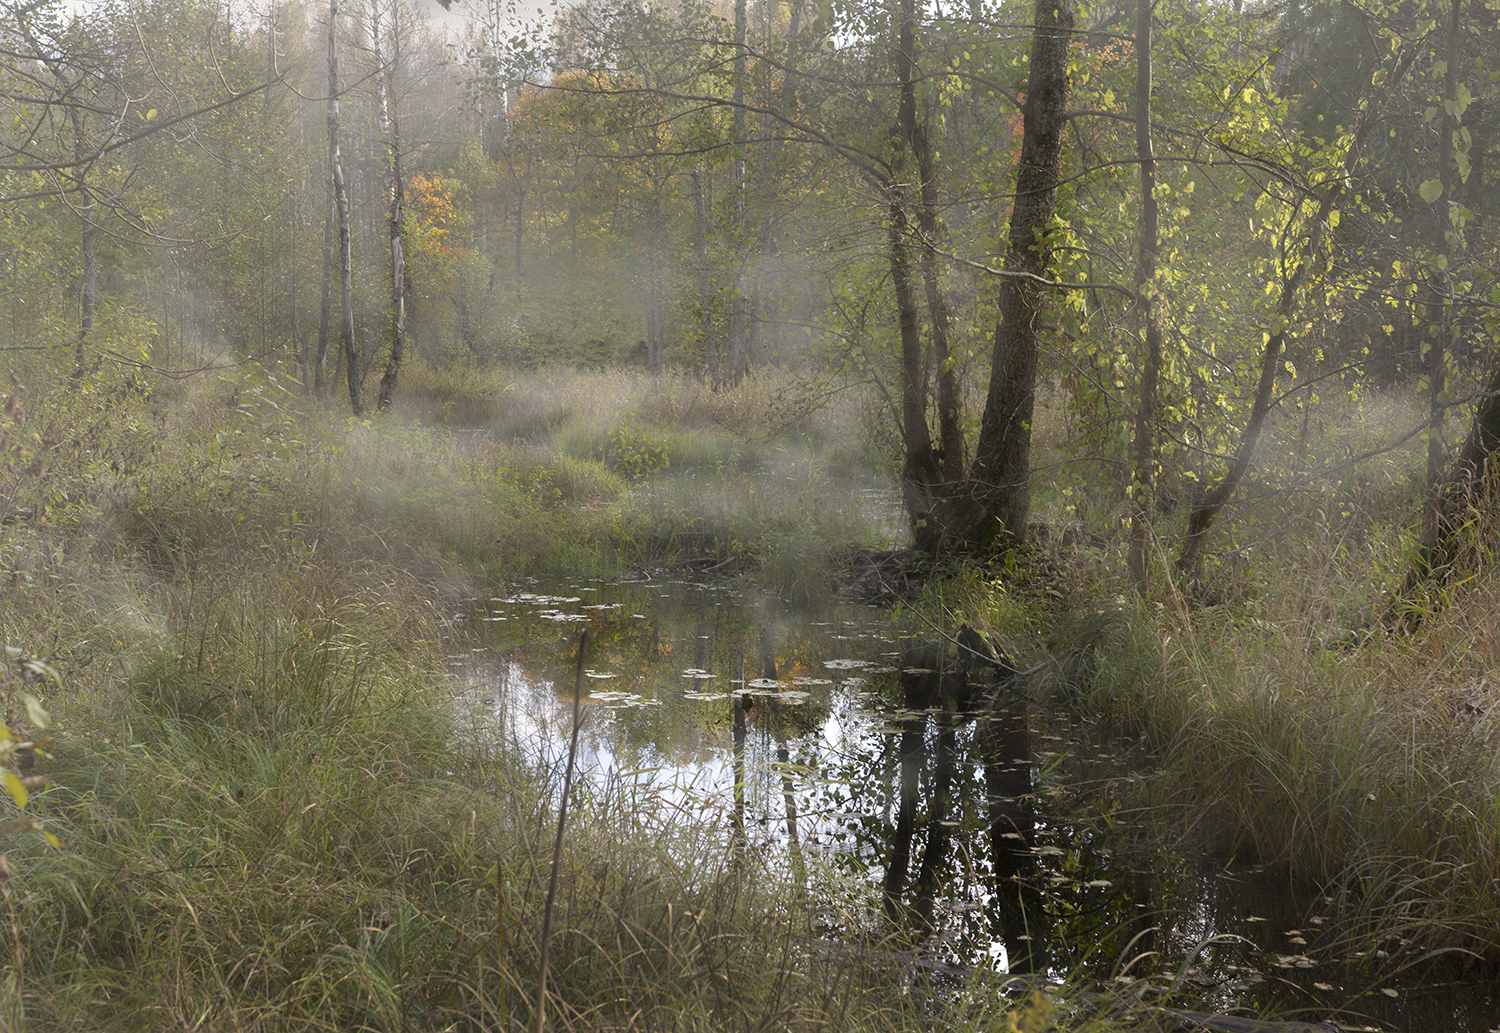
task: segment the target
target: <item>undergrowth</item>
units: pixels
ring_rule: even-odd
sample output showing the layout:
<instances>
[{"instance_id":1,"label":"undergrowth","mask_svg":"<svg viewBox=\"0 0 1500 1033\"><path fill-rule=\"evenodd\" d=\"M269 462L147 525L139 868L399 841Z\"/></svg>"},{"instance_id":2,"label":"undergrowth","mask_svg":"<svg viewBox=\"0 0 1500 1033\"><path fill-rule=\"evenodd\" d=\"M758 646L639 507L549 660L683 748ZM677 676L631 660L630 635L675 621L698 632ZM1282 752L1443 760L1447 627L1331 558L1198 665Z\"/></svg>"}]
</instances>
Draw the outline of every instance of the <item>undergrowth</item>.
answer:
<instances>
[{"instance_id":1,"label":"undergrowth","mask_svg":"<svg viewBox=\"0 0 1500 1033\"><path fill-rule=\"evenodd\" d=\"M790 597L831 593L842 548L893 543L900 519L862 477L881 465L838 431L859 414L787 403L792 387L760 380L718 395L686 381L595 377L413 381L413 407L393 418L354 422L300 396L273 372L246 368L222 383L35 390L5 417L19 442L0 487L0 631L26 655L50 659L64 680L44 693L56 723L48 786L28 804L65 846L26 836L7 842L15 938L0 1007L8 1022L49 1029L366 1030L523 1029L532 1019L542 904L560 776L474 723L442 672L448 622L473 582L557 569L583 575L686 562L752 577ZM1500 596L1484 527L1476 528L1468 578L1426 598L1417 634L1383 623L1392 578L1412 544L1390 517L1410 487L1395 465L1374 479L1330 481L1261 504L1272 533L1257 537L1249 510L1219 562L1220 605L1188 605L1167 580L1143 599L1118 581L1120 539L1097 521L1094 536L980 568L954 564L896 619L912 633L971 621L1029 663L1050 657L1043 701L1139 737L1155 765L1135 782L1137 800L1197 848L1226 851L1322 881L1350 937L1500 958L1500 789L1494 671ZM556 1029L862 1029L1086 1027L1038 1002L1010 1004L990 986L930 994L884 943L838 952L812 934L808 906L768 869L729 862L720 816L602 786L577 796L549 980Z\"/></svg>"}]
</instances>

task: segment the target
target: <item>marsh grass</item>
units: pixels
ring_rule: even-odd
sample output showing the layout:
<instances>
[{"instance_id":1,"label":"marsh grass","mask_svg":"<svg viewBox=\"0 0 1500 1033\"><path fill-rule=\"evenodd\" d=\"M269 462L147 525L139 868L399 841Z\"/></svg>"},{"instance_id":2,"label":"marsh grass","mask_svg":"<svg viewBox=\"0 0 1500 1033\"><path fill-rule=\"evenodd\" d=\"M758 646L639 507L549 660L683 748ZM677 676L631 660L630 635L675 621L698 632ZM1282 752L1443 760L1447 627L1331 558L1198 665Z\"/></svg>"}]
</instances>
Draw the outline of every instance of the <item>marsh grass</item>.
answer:
<instances>
[{"instance_id":1,"label":"marsh grass","mask_svg":"<svg viewBox=\"0 0 1500 1033\"><path fill-rule=\"evenodd\" d=\"M281 600L248 588L205 605L199 625L142 661L126 683L67 707L71 734L57 745L45 815L67 850L12 849L24 892L16 919L26 961L24 1009L35 1029L520 1030L532 1027L554 810L560 790L559 767L529 759L422 674L427 665L369 643L356 605L306 621L278 616ZM578 785L562 858L548 984L549 1028L558 1030L913 1029L948 1009L878 941L867 950L836 950L811 934L808 904L773 868L729 852L723 815L609 780ZM992 1028L1008 1006L996 995L983 1009L966 1002L958 1028ZM870 893L842 886L845 900Z\"/></svg>"},{"instance_id":2,"label":"marsh grass","mask_svg":"<svg viewBox=\"0 0 1500 1033\"><path fill-rule=\"evenodd\" d=\"M737 461L696 463L697 475L632 484L596 460L556 448L551 430L514 440L399 419L352 422L298 396L275 372L246 367L224 382L180 385L151 398L131 396L128 425L72 446L40 481L14 483L12 506L39 507L46 519L0 525L5 581L0 623L12 641L57 661L66 680L48 701L60 730L47 771L53 783L31 803L66 848L9 840L15 910L0 917L21 945L0 992L7 1028L59 1030L523 1030L533 1022L542 906L561 774L469 712L444 673L449 619L475 570L508 577L550 564L607 572L634 558L678 555L677 527L704 532L758 560L804 525L815 529L786 563L805 579L825 548L857 536L858 521L834 512L816 454L790 464L780 486L759 493ZM765 858L731 862L724 814L606 783L577 787L562 858L547 1010L552 1030L897 1029L921 1027L948 1006L876 939L868 953L834 950L812 933L811 906ZM684 422L716 404L713 424L773 462L789 441L750 435L734 421L761 419L765 394L705 399L677 389L652 402ZM867 886L822 893L817 922L862 930L876 909ZM78 400L52 395L35 404L45 418L66 426ZM993 1027L1008 1007L994 998L956 1028ZM749 515L731 513L737 494L756 499ZM827 899L848 901L849 913L832 914Z\"/></svg>"},{"instance_id":3,"label":"marsh grass","mask_svg":"<svg viewBox=\"0 0 1500 1033\"><path fill-rule=\"evenodd\" d=\"M42 396L31 406L41 426L96 428L58 443L47 475L5 485L10 509L37 515L0 526L0 631L65 671L52 787L37 799L67 850L8 843L23 959L0 989L0 1007L41 1029L372 1030L524 1029L533 1017L543 896L561 771L504 741L456 698L441 672L447 623L475 576L499 581L545 570L587 575L689 559L712 560L791 596L829 593L841 548L892 544L900 519L847 502L884 460L841 430L859 424L859 398L824 399L812 385L762 378L717 395L683 379L412 372L406 413L360 423L300 397L272 370L246 368L225 380L118 398ZM1495 532L1476 519L1466 577L1424 600L1420 636L1396 634L1379 621L1392 577L1412 547L1393 516L1413 502L1412 481L1395 458L1375 475L1330 478L1247 505L1227 533L1218 576L1242 583L1223 606L1190 606L1169 587L1146 601L1124 591L1110 560L1117 541L1015 568L954 569L902 616L914 631L971 620L1027 658L1053 655L1052 701L1140 737L1155 764L1135 784L1184 844L1239 853L1324 882L1357 949L1465 950L1500 958L1500 799ZM813 869L814 914L771 865L729 863L725 816L607 783L579 787L571 809L549 971L551 1028L565 1030L1043 1028L1050 1005L1006 1002L982 981L967 994L929 987L877 936L861 942L879 902ZM667 465L646 475L612 468L596 445L627 420L666 452ZM809 931L816 921L862 949L836 951ZM1107 492L1088 517L1108 532Z\"/></svg>"},{"instance_id":4,"label":"marsh grass","mask_svg":"<svg viewBox=\"0 0 1500 1033\"><path fill-rule=\"evenodd\" d=\"M1288 576L1281 592L1242 605L1193 609L1128 600L1077 612L1052 633L1058 676L1053 689L1082 713L1142 739L1153 761L1139 783L1139 802L1172 817L1187 848L1236 856L1314 880L1336 899L1352 952L1403 943L1407 960L1424 951L1459 951L1500 962L1500 891L1493 876L1499 859L1500 727L1493 676L1500 603L1492 577L1481 577L1453 593L1448 606L1429 614L1420 639L1391 632L1372 622L1351 632L1346 616L1372 607L1331 569L1321 582L1308 571Z\"/></svg>"}]
</instances>

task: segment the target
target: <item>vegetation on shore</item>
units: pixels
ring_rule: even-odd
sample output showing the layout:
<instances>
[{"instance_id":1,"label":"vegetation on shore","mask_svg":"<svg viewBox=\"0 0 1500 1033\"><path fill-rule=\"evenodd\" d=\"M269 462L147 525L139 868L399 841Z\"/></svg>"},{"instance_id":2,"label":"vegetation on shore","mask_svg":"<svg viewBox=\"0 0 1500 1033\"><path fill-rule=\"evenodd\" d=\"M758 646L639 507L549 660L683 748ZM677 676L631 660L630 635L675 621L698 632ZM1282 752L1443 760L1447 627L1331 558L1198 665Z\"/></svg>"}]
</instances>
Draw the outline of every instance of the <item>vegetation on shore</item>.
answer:
<instances>
[{"instance_id":1,"label":"vegetation on shore","mask_svg":"<svg viewBox=\"0 0 1500 1033\"><path fill-rule=\"evenodd\" d=\"M498 377L477 387L412 377L404 410L368 423L328 413L290 390L274 371L249 368L211 385L200 379L105 399L63 390L31 392L10 429L47 468L12 462L3 537L6 641L60 671L62 683L42 691L56 735L38 768L53 780L27 804L64 848L25 833L8 841L11 943L0 1008L10 1029L528 1029L560 771L541 768L486 736L442 675L452 613L474 584L550 569L594 574L722 556L722 575L756 578L784 593L832 592L843 548L889 546L900 513L844 504L886 459L861 447L855 394L820 396L817 385L757 378L719 394L670 377ZM1280 564L1253 554L1234 567L1219 605L1189 608L1169 594L1140 601L1124 588L1107 522L1078 508L1087 482L1060 468L1041 501L1057 525L1082 517L1095 537L1050 545L993 565L940 569L912 608L986 626L1054 665L1050 699L1140 737L1154 765L1136 781L1136 805L1157 808L1187 840L1320 880L1339 897L1343 929L1366 946L1400 937L1412 952L1461 950L1491 961L1500 956L1495 721L1488 684L1499 603L1486 568L1436 601L1413 636L1381 623L1384 576L1407 543L1384 539L1372 513L1399 511L1413 496L1396 457L1388 478L1278 501ZM577 796L549 970L553 1029L922 1028L1082 1028L1099 1019L993 993L913 995L912 970L883 947L835 953L810 934L810 915L776 873L729 864L717 818L664 806L627 815L607 788ZM1041 429L1042 449L1063 444L1060 428ZM620 837L624 818L652 834Z\"/></svg>"}]
</instances>

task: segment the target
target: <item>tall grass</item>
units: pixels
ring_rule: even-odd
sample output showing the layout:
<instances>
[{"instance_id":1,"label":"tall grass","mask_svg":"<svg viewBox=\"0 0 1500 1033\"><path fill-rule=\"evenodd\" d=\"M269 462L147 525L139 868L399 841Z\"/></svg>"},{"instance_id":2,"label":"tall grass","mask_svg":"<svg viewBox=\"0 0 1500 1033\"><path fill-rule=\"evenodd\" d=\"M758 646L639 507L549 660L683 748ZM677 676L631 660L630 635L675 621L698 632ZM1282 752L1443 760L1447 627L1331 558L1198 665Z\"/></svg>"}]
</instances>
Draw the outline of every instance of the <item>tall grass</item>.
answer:
<instances>
[{"instance_id":1,"label":"tall grass","mask_svg":"<svg viewBox=\"0 0 1500 1033\"><path fill-rule=\"evenodd\" d=\"M298 621L279 615L281 600L249 587L206 606L199 624L143 660L116 691L71 703L44 805L49 825L68 845L62 852L26 846L9 854L25 892L16 917L25 960L23 1009L36 1029L521 1030L532 1024L558 771L527 759L464 709L412 659L368 644L357 606ZM834 949L812 937L806 900L776 874L730 853L720 817L607 782L579 787L562 857L547 1003L551 1027L559 1030L912 1029L945 1005L914 990L895 955ZM1006 1010L996 996L983 1012L982 1028Z\"/></svg>"},{"instance_id":2,"label":"tall grass","mask_svg":"<svg viewBox=\"0 0 1500 1033\"><path fill-rule=\"evenodd\" d=\"M247 371L232 382L130 397L40 480L14 482L11 504L46 516L0 526L0 570L10 586L0 616L11 642L56 661L66 680L46 701L61 731L51 747L51 786L30 802L66 848L21 838L7 842L14 912L0 915L20 946L0 993L8 1028L59 1030L521 1030L533 1022L550 818L559 802L559 772L509 743L456 696L444 673L449 618L477 570L506 575L589 557L602 570L663 550L662 518L681 505L681 528L728 520L685 488L634 485L596 459L559 450L547 433L519 442L398 419L356 423L301 399L271 373ZM547 1009L553 1030L898 1029L922 1025L946 1006L885 951L836 951L814 936L810 907L772 866L731 861L722 816L606 783L577 789L562 860ZM817 501L820 475L806 471L756 512L767 519L790 498L784 522L826 527L819 544L846 534ZM861 927L870 887L843 886L813 899L853 901L848 926ZM61 427L77 416L77 398L48 395L32 407ZM740 401L675 395L677 419L711 402L731 416ZM992 1026L1007 1007L993 997L959 1026ZM720 499L738 489L731 462ZM818 922L845 921L824 906Z\"/></svg>"},{"instance_id":3,"label":"tall grass","mask_svg":"<svg viewBox=\"0 0 1500 1033\"><path fill-rule=\"evenodd\" d=\"M1078 711L1145 740L1153 765L1140 781L1141 801L1171 816L1188 848L1227 853L1318 881L1337 899L1350 936L1405 942L1407 950L1465 951L1500 963L1500 821L1500 716L1492 674L1499 649L1500 585L1493 568L1479 563L1467 583L1446 589L1442 605L1425 612L1418 636L1379 622L1387 587L1403 570L1399 547L1347 531L1363 519L1348 510L1343 531L1313 513L1299 539L1304 555L1277 568L1258 566L1242 570L1240 602L1198 607L1166 593L1148 602L1120 589L1114 601L1081 604L1054 625L1050 643L1058 660L1055 698L1067 698Z\"/></svg>"}]
</instances>

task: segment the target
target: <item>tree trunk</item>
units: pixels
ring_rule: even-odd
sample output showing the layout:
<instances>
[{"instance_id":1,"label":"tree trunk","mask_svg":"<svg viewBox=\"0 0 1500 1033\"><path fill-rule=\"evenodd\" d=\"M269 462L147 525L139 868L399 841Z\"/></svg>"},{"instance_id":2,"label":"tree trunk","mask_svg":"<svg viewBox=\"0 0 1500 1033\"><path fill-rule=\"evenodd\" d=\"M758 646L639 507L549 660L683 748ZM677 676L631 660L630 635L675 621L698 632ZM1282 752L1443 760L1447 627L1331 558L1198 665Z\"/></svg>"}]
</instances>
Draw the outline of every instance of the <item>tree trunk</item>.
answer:
<instances>
[{"instance_id":1,"label":"tree trunk","mask_svg":"<svg viewBox=\"0 0 1500 1033\"><path fill-rule=\"evenodd\" d=\"M330 0L328 36L328 61L329 101L326 119L329 144L330 172L338 223L342 285L342 350L352 411L357 418L365 415L362 391L361 365L355 343L352 273L352 242L350 205L341 156L339 138L339 88L337 54L337 23L339 0Z\"/></svg>"},{"instance_id":2,"label":"tree trunk","mask_svg":"<svg viewBox=\"0 0 1500 1033\"><path fill-rule=\"evenodd\" d=\"M734 157L733 161L735 268L731 307L728 383L738 384L749 370L749 313L742 250L745 243L746 217L746 171L745 138L746 134L745 81L747 70L747 35L748 21L746 0L736 0L735 8L734 111Z\"/></svg>"},{"instance_id":3,"label":"tree trunk","mask_svg":"<svg viewBox=\"0 0 1500 1033\"><path fill-rule=\"evenodd\" d=\"M313 378L315 395L321 398L325 390L326 370L328 343L331 335L332 309L332 277L335 260L333 234L336 212L336 207L331 200L324 220L323 263L321 286L319 331Z\"/></svg>"},{"instance_id":4,"label":"tree trunk","mask_svg":"<svg viewBox=\"0 0 1500 1033\"><path fill-rule=\"evenodd\" d=\"M958 381L950 350L950 325L948 303L942 291L936 249L942 235L938 214L938 175L931 140L918 115L916 88L916 40L917 14L915 0L902 0L897 59L897 77L899 86L898 129L905 146L916 160L919 177L919 201L915 210L923 244L921 266L924 293L929 316L938 385L938 416L939 448L934 458L941 481L956 482L962 478L965 458L962 431L962 406Z\"/></svg>"},{"instance_id":5,"label":"tree trunk","mask_svg":"<svg viewBox=\"0 0 1500 1033\"><path fill-rule=\"evenodd\" d=\"M1156 480L1156 432L1160 414L1160 379L1163 360L1163 340L1155 299L1155 285L1159 239L1159 206L1155 197L1156 173L1151 123L1153 0L1138 0L1136 42L1137 71L1135 100L1137 155L1140 171L1141 221L1136 282L1136 306L1146 345L1140 383L1132 456L1132 482L1129 495L1130 543L1127 558L1127 573L1136 590L1143 592L1149 587L1149 561L1152 538L1151 514L1154 503Z\"/></svg>"},{"instance_id":6,"label":"tree trunk","mask_svg":"<svg viewBox=\"0 0 1500 1033\"><path fill-rule=\"evenodd\" d=\"M1443 114L1439 135L1438 169L1442 192L1432 207L1434 247L1443 260L1436 269L1429 269L1427 281L1428 294L1427 320L1431 337L1428 348L1429 411L1427 471L1429 496L1425 507L1427 518L1424 534L1424 552L1433 550L1446 534L1445 524L1449 522L1440 482L1446 457L1443 436L1443 427L1446 408L1446 356L1452 316L1450 269L1454 260L1455 228L1449 214L1455 204L1457 183L1454 164L1454 136L1458 129L1457 108L1457 66L1461 58L1461 0L1452 0L1451 17L1447 33L1447 49L1443 96Z\"/></svg>"},{"instance_id":7,"label":"tree trunk","mask_svg":"<svg viewBox=\"0 0 1500 1033\"><path fill-rule=\"evenodd\" d=\"M1024 107L1023 138L1005 267L1008 274L1000 281L999 316L994 338L990 383L967 498L955 524L971 545L984 548L1002 539L1024 542L1029 511L1029 465L1043 285L1049 254L1043 238L1054 216L1068 85L1067 64L1074 19L1071 0L1037 0L1030 63L1030 78Z\"/></svg>"},{"instance_id":8,"label":"tree trunk","mask_svg":"<svg viewBox=\"0 0 1500 1033\"><path fill-rule=\"evenodd\" d=\"M694 170L690 174L693 184L696 227L699 302L703 339L703 351L711 385L716 391L721 385L721 374L719 360L718 343L715 338L713 321L711 271L707 238L707 225L706 208L700 173Z\"/></svg>"},{"instance_id":9,"label":"tree trunk","mask_svg":"<svg viewBox=\"0 0 1500 1033\"><path fill-rule=\"evenodd\" d=\"M92 331L97 307L97 225L94 218L95 205L92 193L85 187L80 191L82 200L79 207L83 220L81 243L82 271L80 293L80 320L76 348L75 365L70 378L75 382L80 381L89 369L87 348Z\"/></svg>"},{"instance_id":10,"label":"tree trunk","mask_svg":"<svg viewBox=\"0 0 1500 1033\"><path fill-rule=\"evenodd\" d=\"M1216 485L1206 487L1190 513L1187 532L1177 565L1181 578L1190 583L1200 579L1208 531L1241 482L1247 472L1270 408L1289 324L1297 308L1297 298L1308 269L1322 243L1326 225L1358 161L1365 142L1382 113L1388 92L1396 87L1412 61L1416 49L1403 46L1391 74L1366 105L1346 154L1342 175L1336 178L1327 188L1311 221L1292 273L1283 281L1275 310L1278 329L1267 335L1251 412L1240 443L1226 473Z\"/></svg>"},{"instance_id":11,"label":"tree trunk","mask_svg":"<svg viewBox=\"0 0 1500 1033\"><path fill-rule=\"evenodd\" d=\"M404 189L398 120L388 106L391 102L384 72L377 72L377 90L380 100L380 118L387 155L388 195L390 199L388 227L391 261L391 289L392 317L390 354L380 383L376 409L384 411L390 408L404 359L405 341L405 273L403 240L404 226ZM392 18L392 69L400 68L400 6L395 6ZM379 27L377 18L374 27L374 43L378 68L382 67L379 45Z\"/></svg>"},{"instance_id":12,"label":"tree trunk","mask_svg":"<svg viewBox=\"0 0 1500 1033\"><path fill-rule=\"evenodd\" d=\"M1490 459L1500 444L1500 365L1496 366L1475 414L1469 435L1444 479L1434 485L1427 503L1423 545L1403 596L1420 581L1447 578L1457 560L1459 534L1480 492ZM1463 130L1457 95L1457 66L1461 58L1461 1L1453 0L1444 81L1444 111L1439 138L1439 175L1443 192L1434 205L1434 233L1439 253L1447 259L1445 269L1430 274L1429 283L1438 335L1431 354L1430 376L1439 373L1440 350L1452 331L1451 267L1463 244L1461 230L1453 221L1459 185L1455 165L1455 136ZM1429 455L1429 477L1435 463L1441 461L1441 419L1447 402L1436 379L1432 383ZM1471 180L1478 171L1471 166Z\"/></svg>"},{"instance_id":13,"label":"tree trunk","mask_svg":"<svg viewBox=\"0 0 1500 1033\"><path fill-rule=\"evenodd\" d=\"M909 230L905 211L902 186L898 181L890 186L888 237L889 261L900 329L902 385L901 396L901 424L904 459L901 477L903 496L912 530L914 547L933 555L941 548L943 532L934 509L932 486L940 480L926 416L927 384L917 305L909 255ZM898 161L896 179L900 180Z\"/></svg>"}]
</instances>

